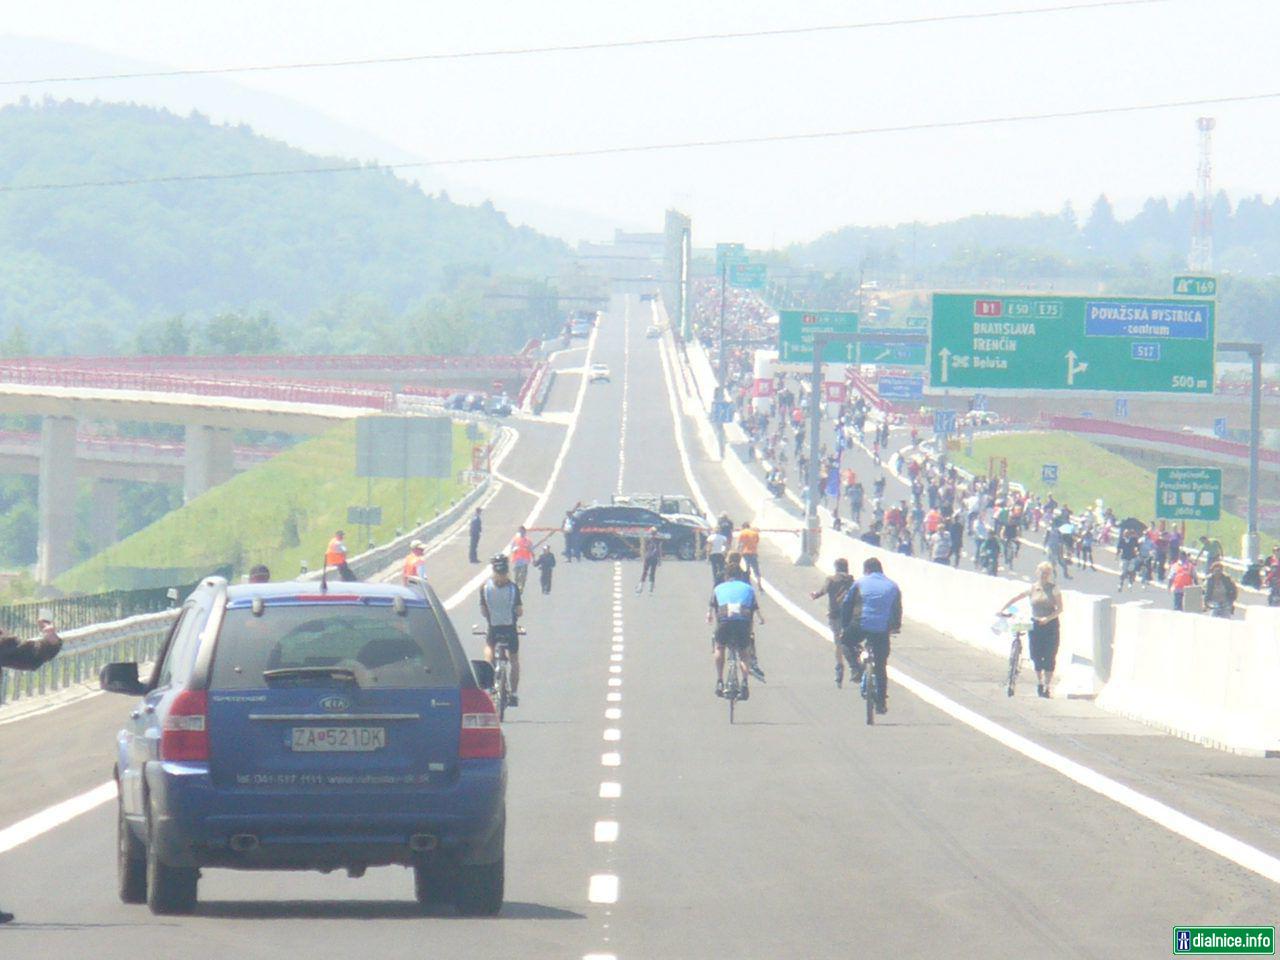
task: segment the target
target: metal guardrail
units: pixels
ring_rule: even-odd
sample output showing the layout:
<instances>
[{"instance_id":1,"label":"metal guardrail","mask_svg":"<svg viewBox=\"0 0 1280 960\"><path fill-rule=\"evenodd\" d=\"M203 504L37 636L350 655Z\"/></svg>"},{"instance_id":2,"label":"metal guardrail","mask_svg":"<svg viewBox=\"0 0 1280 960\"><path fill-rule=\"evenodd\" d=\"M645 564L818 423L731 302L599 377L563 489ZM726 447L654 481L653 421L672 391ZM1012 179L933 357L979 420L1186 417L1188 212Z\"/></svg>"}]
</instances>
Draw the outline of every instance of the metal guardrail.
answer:
<instances>
[{"instance_id":1,"label":"metal guardrail","mask_svg":"<svg viewBox=\"0 0 1280 960\"><path fill-rule=\"evenodd\" d=\"M146 662L154 659L162 642L179 611L175 609L143 614L112 622L62 632L63 648L59 655L35 671L0 670L0 705L20 700L49 694L94 679L103 665L112 662Z\"/></svg>"}]
</instances>

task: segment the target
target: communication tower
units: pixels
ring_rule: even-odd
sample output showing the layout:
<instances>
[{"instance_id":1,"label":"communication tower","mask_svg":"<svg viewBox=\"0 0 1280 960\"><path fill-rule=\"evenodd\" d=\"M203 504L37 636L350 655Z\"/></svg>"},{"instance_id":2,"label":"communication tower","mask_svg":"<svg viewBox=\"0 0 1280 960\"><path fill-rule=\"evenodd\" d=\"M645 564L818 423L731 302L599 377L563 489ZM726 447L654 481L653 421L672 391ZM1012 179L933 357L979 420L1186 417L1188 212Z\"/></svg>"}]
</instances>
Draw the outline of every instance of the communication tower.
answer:
<instances>
[{"instance_id":1,"label":"communication tower","mask_svg":"<svg viewBox=\"0 0 1280 960\"><path fill-rule=\"evenodd\" d=\"M1212 202L1212 134L1217 121L1212 117L1201 117L1196 120L1199 133L1199 158L1197 176L1197 199L1190 253L1188 264L1190 269L1207 273L1212 271L1213 263L1212 239L1213 229Z\"/></svg>"}]
</instances>

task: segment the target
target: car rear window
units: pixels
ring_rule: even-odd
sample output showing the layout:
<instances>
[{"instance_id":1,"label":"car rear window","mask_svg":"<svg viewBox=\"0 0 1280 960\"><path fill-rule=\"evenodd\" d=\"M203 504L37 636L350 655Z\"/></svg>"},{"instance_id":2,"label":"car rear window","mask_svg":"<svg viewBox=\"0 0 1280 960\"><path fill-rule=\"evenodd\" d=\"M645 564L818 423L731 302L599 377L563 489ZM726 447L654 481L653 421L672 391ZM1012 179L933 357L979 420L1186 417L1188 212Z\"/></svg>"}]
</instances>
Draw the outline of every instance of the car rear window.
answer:
<instances>
[{"instance_id":1,"label":"car rear window","mask_svg":"<svg viewBox=\"0 0 1280 960\"><path fill-rule=\"evenodd\" d=\"M211 686L216 689L265 689L264 671L325 666L352 670L362 688L403 688L455 686L460 682L458 668L436 618L426 606L409 606L402 616L390 605L327 602L314 604L268 604L259 617L246 607L227 609L215 648Z\"/></svg>"}]
</instances>

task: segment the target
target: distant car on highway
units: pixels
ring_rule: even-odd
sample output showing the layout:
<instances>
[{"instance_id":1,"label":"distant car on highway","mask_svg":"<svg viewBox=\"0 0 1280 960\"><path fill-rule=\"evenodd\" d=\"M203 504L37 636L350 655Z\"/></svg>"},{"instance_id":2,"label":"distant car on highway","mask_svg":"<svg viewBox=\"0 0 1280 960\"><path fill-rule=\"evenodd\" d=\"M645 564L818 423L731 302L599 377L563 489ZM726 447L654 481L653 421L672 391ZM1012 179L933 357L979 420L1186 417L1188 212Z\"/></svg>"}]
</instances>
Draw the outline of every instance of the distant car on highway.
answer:
<instances>
[{"instance_id":1,"label":"distant car on highway","mask_svg":"<svg viewBox=\"0 0 1280 960\"><path fill-rule=\"evenodd\" d=\"M595 382L600 381L607 382L611 382L611 377L609 368L607 364L601 362L591 363L589 374L589 382Z\"/></svg>"},{"instance_id":2,"label":"distant car on highway","mask_svg":"<svg viewBox=\"0 0 1280 960\"><path fill-rule=\"evenodd\" d=\"M653 301L657 300L657 295L652 292L648 292L640 294L640 299L642 302Z\"/></svg>"},{"instance_id":3,"label":"distant car on highway","mask_svg":"<svg viewBox=\"0 0 1280 960\"><path fill-rule=\"evenodd\" d=\"M116 738L118 896L126 903L146 902L157 915L193 911L201 868L346 870L355 877L371 866L397 864L413 867L418 902L452 899L464 914L494 914L504 901L505 743L488 687L493 668L468 661L442 604L429 588L381 584L292 582L228 586L222 578L209 578L188 598L145 681L136 663L108 664L100 675L104 690L141 697Z\"/></svg>"},{"instance_id":4,"label":"distant car on highway","mask_svg":"<svg viewBox=\"0 0 1280 960\"><path fill-rule=\"evenodd\" d=\"M582 508L574 514L574 529L580 533L583 554L593 560L638 556L639 541L651 527L656 527L660 538L664 541L664 554L684 560L692 560L697 557L701 544L699 530L643 507L620 504L608 504Z\"/></svg>"},{"instance_id":5,"label":"distant car on highway","mask_svg":"<svg viewBox=\"0 0 1280 960\"><path fill-rule=\"evenodd\" d=\"M690 526L698 530L704 538L710 535L712 525L703 515L691 498L682 494L664 494L634 493L632 494L616 494L611 497L611 503L618 505L640 506L654 511L674 522Z\"/></svg>"},{"instance_id":6,"label":"distant car on highway","mask_svg":"<svg viewBox=\"0 0 1280 960\"><path fill-rule=\"evenodd\" d=\"M511 415L513 408L509 398L504 394L490 397L486 409L486 411L489 415L503 417Z\"/></svg>"},{"instance_id":7,"label":"distant car on highway","mask_svg":"<svg viewBox=\"0 0 1280 960\"><path fill-rule=\"evenodd\" d=\"M660 338L662 335L662 329L656 325L651 325L646 329L645 334L646 338L653 339Z\"/></svg>"},{"instance_id":8,"label":"distant car on highway","mask_svg":"<svg viewBox=\"0 0 1280 960\"><path fill-rule=\"evenodd\" d=\"M459 411L467 409L467 405L468 395L461 393L456 393L450 395L445 401L444 405L446 409Z\"/></svg>"}]
</instances>

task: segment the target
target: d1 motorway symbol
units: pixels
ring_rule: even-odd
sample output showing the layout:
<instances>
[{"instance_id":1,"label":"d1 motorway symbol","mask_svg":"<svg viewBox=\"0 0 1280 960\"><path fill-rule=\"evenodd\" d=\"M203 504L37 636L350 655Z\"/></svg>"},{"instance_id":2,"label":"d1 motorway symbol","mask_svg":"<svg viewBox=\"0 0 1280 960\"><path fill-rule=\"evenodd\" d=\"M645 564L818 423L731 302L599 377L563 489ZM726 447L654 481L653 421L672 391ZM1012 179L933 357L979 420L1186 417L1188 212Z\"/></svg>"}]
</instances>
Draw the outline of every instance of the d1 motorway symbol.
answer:
<instances>
[{"instance_id":1,"label":"d1 motorway symbol","mask_svg":"<svg viewBox=\"0 0 1280 960\"><path fill-rule=\"evenodd\" d=\"M1041 478L1043 483L1050 485L1055 485L1058 481L1058 464L1047 463L1042 465Z\"/></svg>"},{"instance_id":2,"label":"d1 motorway symbol","mask_svg":"<svg viewBox=\"0 0 1280 960\"><path fill-rule=\"evenodd\" d=\"M956 412L953 410L937 410L934 414L934 434L941 436L949 436L955 433L956 423Z\"/></svg>"},{"instance_id":3,"label":"d1 motorway symbol","mask_svg":"<svg viewBox=\"0 0 1280 960\"><path fill-rule=\"evenodd\" d=\"M729 401L713 401L711 413L711 422L721 424L733 423L733 404Z\"/></svg>"},{"instance_id":4,"label":"d1 motorway symbol","mask_svg":"<svg viewBox=\"0 0 1280 960\"><path fill-rule=\"evenodd\" d=\"M1122 419L1127 418L1129 414L1128 399L1124 397L1117 397L1115 400L1114 412L1117 419Z\"/></svg>"},{"instance_id":5,"label":"d1 motorway symbol","mask_svg":"<svg viewBox=\"0 0 1280 960\"><path fill-rule=\"evenodd\" d=\"M1219 417L1214 419L1213 430L1214 436L1220 439L1228 439L1228 423L1226 417Z\"/></svg>"}]
</instances>

